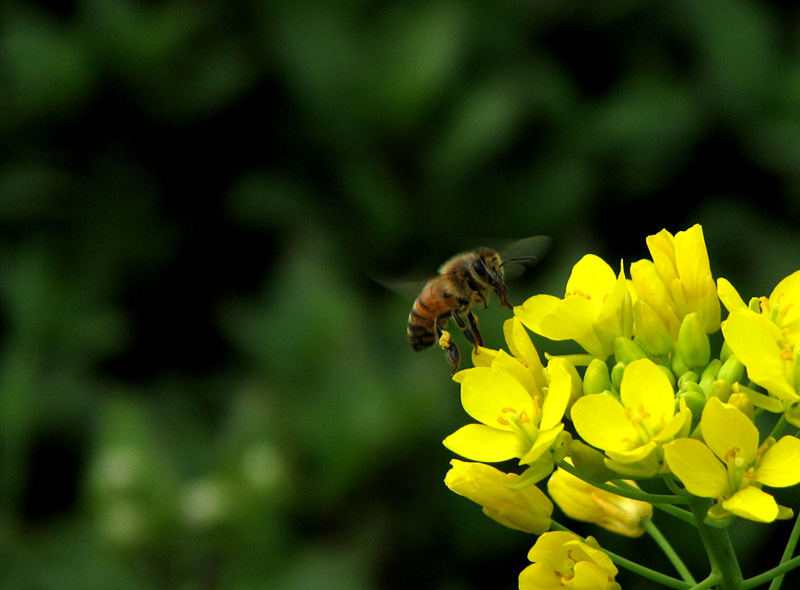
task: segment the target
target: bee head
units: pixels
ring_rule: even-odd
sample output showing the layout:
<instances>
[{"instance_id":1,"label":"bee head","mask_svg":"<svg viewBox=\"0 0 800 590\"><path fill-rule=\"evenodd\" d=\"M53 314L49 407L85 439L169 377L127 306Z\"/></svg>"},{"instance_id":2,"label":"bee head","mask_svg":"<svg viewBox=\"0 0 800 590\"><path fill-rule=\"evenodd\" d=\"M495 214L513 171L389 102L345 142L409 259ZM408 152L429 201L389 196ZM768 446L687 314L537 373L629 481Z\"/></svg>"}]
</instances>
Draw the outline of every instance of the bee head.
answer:
<instances>
[{"instance_id":1,"label":"bee head","mask_svg":"<svg viewBox=\"0 0 800 590\"><path fill-rule=\"evenodd\" d=\"M471 266L472 271L477 278L484 283L490 285L494 290L504 307L512 308L508 301L507 289L504 280L504 274L499 255L495 251L488 250L478 256L474 259Z\"/></svg>"}]
</instances>

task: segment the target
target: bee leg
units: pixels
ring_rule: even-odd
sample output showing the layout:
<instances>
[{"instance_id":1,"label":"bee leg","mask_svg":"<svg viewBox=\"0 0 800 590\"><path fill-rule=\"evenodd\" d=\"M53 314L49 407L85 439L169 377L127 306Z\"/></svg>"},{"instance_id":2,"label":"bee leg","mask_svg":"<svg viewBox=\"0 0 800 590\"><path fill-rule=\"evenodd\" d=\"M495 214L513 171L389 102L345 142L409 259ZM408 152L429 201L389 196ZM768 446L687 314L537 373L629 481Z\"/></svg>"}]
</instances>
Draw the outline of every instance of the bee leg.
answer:
<instances>
[{"instance_id":1,"label":"bee leg","mask_svg":"<svg viewBox=\"0 0 800 590\"><path fill-rule=\"evenodd\" d=\"M467 314L467 318L469 322L470 327L474 335L476 343L476 346L484 346L483 340L478 328L477 318L470 310Z\"/></svg>"},{"instance_id":2,"label":"bee leg","mask_svg":"<svg viewBox=\"0 0 800 590\"><path fill-rule=\"evenodd\" d=\"M455 374L458 370L460 362L460 351L453 340L449 331L442 329L449 316L449 313L439 319L435 325L439 346L445 350L445 355L448 362L453 366L453 370L452 374Z\"/></svg>"},{"instance_id":3,"label":"bee leg","mask_svg":"<svg viewBox=\"0 0 800 590\"><path fill-rule=\"evenodd\" d=\"M466 338L476 349L480 346L483 346L482 338L477 328L476 318L469 310L467 313L467 317L469 321L469 328L462 317L457 312L453 312L453 317Z\"/></svg>"}]
</instances>

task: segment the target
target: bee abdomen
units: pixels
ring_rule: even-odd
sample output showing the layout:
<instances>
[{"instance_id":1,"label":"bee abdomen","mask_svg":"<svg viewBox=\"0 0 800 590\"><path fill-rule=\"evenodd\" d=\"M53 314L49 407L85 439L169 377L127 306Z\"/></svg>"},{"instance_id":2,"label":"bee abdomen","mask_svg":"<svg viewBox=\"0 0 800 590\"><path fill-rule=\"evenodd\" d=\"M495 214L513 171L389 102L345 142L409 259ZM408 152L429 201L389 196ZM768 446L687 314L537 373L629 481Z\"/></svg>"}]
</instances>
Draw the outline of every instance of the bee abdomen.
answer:
<instances>
[{"instance_id":1,"label":"bee abdomen","mask_svg":"<svg viewBox=\"0 0 800 590\"><path fill-rule=\"evenodd\" d=\"M416 311L416 309L412 309L409 318L407 333L409 341L413 349L417 351L427 348L433 345L435 341L435 335L433 329L433 323L427 318Z\"/></svg>"}]
</instances>

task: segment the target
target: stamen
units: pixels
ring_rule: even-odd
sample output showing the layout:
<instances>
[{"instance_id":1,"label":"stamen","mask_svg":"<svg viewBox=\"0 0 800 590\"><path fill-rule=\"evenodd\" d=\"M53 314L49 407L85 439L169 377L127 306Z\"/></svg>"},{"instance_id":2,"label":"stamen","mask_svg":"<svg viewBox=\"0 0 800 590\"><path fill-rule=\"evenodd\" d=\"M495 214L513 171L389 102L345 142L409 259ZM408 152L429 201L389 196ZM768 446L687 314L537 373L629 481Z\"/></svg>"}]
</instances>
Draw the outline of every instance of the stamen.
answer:
<instances>
[{"instance_id":1,"label":"stamen","mask_svg":"<svg viewBox=\"0 0 800 590\"><path fill-rule=\"evenodd\" d=\"M588 300L591 300L591 295L582 291L578 289L574 289L573 291L565 293L565 298L571 296L577 296L582 297Z\"/></svg>"}]
</instances>

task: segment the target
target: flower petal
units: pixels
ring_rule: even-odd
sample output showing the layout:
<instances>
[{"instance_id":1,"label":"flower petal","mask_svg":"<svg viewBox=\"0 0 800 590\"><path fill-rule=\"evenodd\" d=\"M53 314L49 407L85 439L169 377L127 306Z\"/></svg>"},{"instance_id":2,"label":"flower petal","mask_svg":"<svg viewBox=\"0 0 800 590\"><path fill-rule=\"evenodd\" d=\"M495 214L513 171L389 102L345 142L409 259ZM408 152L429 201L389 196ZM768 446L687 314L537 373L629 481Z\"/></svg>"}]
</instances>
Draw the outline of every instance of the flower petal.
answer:
<instances>
[{"instance_id":1,"label":"flower petal","mask_svg":"<svg viewBox=\"0 0 800 590\"><path fill-rule=\"evenodd\" d=\"M649 359L639 359L628 364L624 371L620 388L620 395L623 405L636 413L645 410L648 415L646 421L652 432L657 432L672 419L675 405L674 391L665 373Z\"/></svg>"},{"instance_id":2,"label":"flower petal","mask_svg":"<svg viewBox=\"0 0 800 590\"><path fill-rule=\"evenodd\" d=\"M728 497L730 493L726 470L714 454L706 445L695 439L682 438L669 443L664 446L665 460L671 471L681 480L688 491L696 496L712 498L717 497Z\"/></svg>"},{"instance_id":3,"label":"flower petal","mask_svg":"<svg viewBox=\"0 0 800 590\"><path fill-rule=\"evenodd\" d=\"M521 360L528 368L536 380L539 391L547 385L542 377L543 367L539 354L522 322L518 317L515 316L504 322L503 329L506 342L512 355Z\"/></svg>"},{"instance_id":4,"label":"flower petal","mask_svg":"<svg viewBox=\"0 0 800 590\"><path fill-rule=\"evenodd\" d=\"M729 404L725 404L715 397L711 397L706 404L700 421L703 438L708 446L721 461L726 462L731 456L734 449L737 456L742 458L744 465L751 465L755 459L759 438L758 430L748 417L737 408Z\"/></svg>"},{"instance_id":5,"label":"flower petal","mask_svg":"<svg viewBox=\"0 0 800 590\"><path fill-rule=\"evenodd\" d=\"M571 397L572 389L572 376L564 365L565 361L561 359L552 359L548 365L548 373L550 377L550 382L545 400L542 409L542 418L539 426L542 430L552 428L561 422Z\"/></svg>"},{"instance_id":6,"label":"flower petal","mask_svg":"<svg viewBox=\"0 0 800 590\"><path fill-rule=\"evenodd\" d=\"M800 336L800 271L796 271L779 282L768 299L773 306L780 305L784 316L782 326L786 333L786 337L791 340L796 342Z\"/></svg>"},{"instance_id":7,"label":"flower petal","mask_svg":"<svg viewBox=\"0 0 800 590\"><path fill-rule=\"evenodd\" d=\"M511 432L498 430L481 424L469 424L462 427L454 433L444 439L443 443L445 447L454 452L473 461L490 462L498 462L521 457L528 450L521 439L515 434Z\"/></svg>"},{"instance_id":8,"label":"flower petal","mask_svg":"<svg viewBox=\"0 0 800 590\"><path fill-rule=\"evenodd\" d=\"M729 499L722 502L722 507L735 515L752 520L760 522L772 522L778 517L779 509L777 504L772 496L752 485L746 487L735 494Z\"/></svg>"},{"instance_id":9,"label":"flower petal","mask_svg":"<svg viewBox=\"0 0 800 590\"><path fill-rule=\"evenodd\" d=\"M519 590L552 590L563 586L561 578L551 567L544 563L535 563L528 566L520 572L518 583Z\"/></svg>"},{"instance_id":10,"label":"flower petal","mask_svg":"<svg viewBox=\"0 0 800 590\"><path fill-rule=\"evenodd\" d=\"M540 324L543 318L553 313L561 299L552 295L540 294L529 298L521 305L514 307L514 315L529 329L537 334L542 334L542 330Z\"/></svg>"},{"instance_id":11,"label":"flower petal","mask_svg":"<svg viewBox=\"0 0 800 590\"><path fill-rule=\"evenodd\" d=\"M576 429L581 438L589 444L601 449L622 452L628 451L631 447L631 441L639 440L638 434L628 418L622 405L614 398L604 394L593 394L579 398L571 408L571 416Z\"/></svg>"},{"instance_id":12,"label":"flower petal","mask_svg":"<svg viewBox=\"0 0 800 590\"><path fill-rule=\"evenodd\" d=\"M495 428L507 431L510 427L497 420L506 409L511 408L519 414L525 412L530 416L534 415L533 400L525 388L509 374L503 371L491 368L479 367L466 370L461 385L461 400L464 410L472 417L478 421Z\"/></svg>"},{"instance_id":13,"label":"flower petal","mask_svg":"<svg viewBox=\"0 0 800 590\"><path fill-rule=\"evenodd\" d=\"M764 453L756 473L757 480L765 485L773 487L785 487L795 485L800 482L800 440L792 436L784 436L766 451Z\"/></svg>"},{"instance_id":14,"label":"flower petal","mask_svg":"<svg viewBox=\"0 0 800 590\"><path fill-rule=\"evenodd\" d=\"M709 259L701 225L696 224L690 228L677 233L674 239L676 267L682 283L682 287L692 311L698 313L703 326L707 333L714 333L719 329L720 321L720 303L714 281L711 274Z\"/></svg>"},{"instance_id":15,"label":"flower petal","mask_svg":"<svg viewBox=\"0 0 800 590\"><path fill-rule=\"evenodd\" d=\"M797 394L792 386L787 380L785 370L786 361L781 358L781 348L778 344L782 337L779 328L763 316L748 309L739 309L731 312L722 327L724 337L737 359L747 367L748 377L753 381L775 395L784 399L797 399Z\"/></svg>"},{"instance_id":16,"label":"flower petal","mask_svg":"<svg viewBox=\"0 0 800 590\"><path fill-rule=\"evenodd\" d=\"M717 289L718 295L723 304L729 312L739 309L743 309L747 308L747 305L741 297L738 292L728 280L720 277L717 282Z\"/></svg>"}]
</instances>

